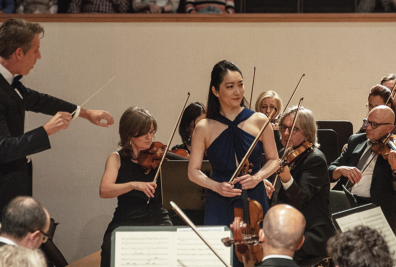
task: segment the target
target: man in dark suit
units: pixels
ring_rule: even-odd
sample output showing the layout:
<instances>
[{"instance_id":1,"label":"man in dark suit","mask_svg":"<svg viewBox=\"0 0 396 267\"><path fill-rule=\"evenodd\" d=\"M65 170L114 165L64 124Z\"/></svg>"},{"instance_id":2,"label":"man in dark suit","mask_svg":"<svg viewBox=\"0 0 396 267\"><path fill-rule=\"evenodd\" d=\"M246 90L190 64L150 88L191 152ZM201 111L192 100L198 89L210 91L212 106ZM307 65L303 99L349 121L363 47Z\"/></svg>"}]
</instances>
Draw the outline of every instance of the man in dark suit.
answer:
<instances>
[{"instance_id":1,"label":"man in dark suit","mask_svg":"<svg viewBox=\"0 0 396 267\"><path fill-rule=\"evenodd\" d=\"M268 211L264 219L262 228L259 233L259 239L262 243L262 247L264 252L264 257L263 262L255 266L266 266L268 267L273 266L295 267L299 266L292 259L295 251L301 247L304 241L304 231L306 222L304 217L301 212L291 206L281 204L273 207Z\"/></svg>"},{"instance_id":2,"label":"man in dark suit","mask_svg":"<svg viewBox=\"0 0 396 267\"><path fill-rule=\"evenodd\" d=\"M319 145L317 141L317 127L313 114L310 110L300 107L294 129L292 129L294 118L296 117L297 107L293 107L284 112L280 119L279 126L279 131L283 146L289 149L295 149L304 145L308 147L312 146L312 151L308 148L302 153L290 164L284 167L283 172L280 173L275 186L275 191L272 197L272 205L281 203L291 205L300 211L304 216L306 220L306 225L304 233L305 241L301 248L294 255L294 260L298 263L309 257L327 257L326 243L329 238L334 235L334 228L331 223L329 211L329 201L330 185L328 176L326 159L323 153L318 149Z\"/></svg>"},{"instance_id":3,"label":"man in dark suit","mask_svg":"<svg viewBox=\"0 0 396 267\"><path fill-rule=\"evenodd\" d=\"M353 186L351 190L355 197L359 205L371 203L380 206L385 216L393 231L396 233L396 190L396 152L391 150L387 160L370 151L379 145L372 144L392 132L394 128L395 115L392 109L386 106L376 106L369 114L366 126L366 133L352 135L349 140L346 148L339 158L329 165L329 172L332 182L339 181L333 189L342 190L342 185L344 185L349 181Z\"/></svg>"},{"instance_id":4,"label":"man in dark suit","mask_svg":"<svg viewBox=\"0 0 396 267\"><path fill-rule=\"evenodd\" d=\"M48 212L37 201L30 197L17 197L7 204L2 213L2 219L0 239L0 247L7 244L24 247L32 249L36 249L40 247L42 243L45 243L48 239L48 233L50 225L50 218Z\"/></svg>"},{"instance_id":5,"label":"man in dark suit","mask_svg":"<svg viewBox=\"0 0 396 267\"><path fill-rule=\"evenodd\" d=\"M32 23L19 19L9 19L0 26L0 213L6 203L17 196L23 195L32 196L32 183L31 166L29 155L43 151L50 148L49 136L67 128L72 118L71 112L76 111L73 118L82 117L97 125L107 127L115 122L109 111L88 110L48 95L24 87L20 81L21 75L27 75L33 67L37 60L41 58L40 51L40 37L45 30L37 23ZM47 124L25 133L24 129L25 111L31 111L38 112L53 116ZM105 119L106 123L100 122Z\"/></svg>"}]
</instances>

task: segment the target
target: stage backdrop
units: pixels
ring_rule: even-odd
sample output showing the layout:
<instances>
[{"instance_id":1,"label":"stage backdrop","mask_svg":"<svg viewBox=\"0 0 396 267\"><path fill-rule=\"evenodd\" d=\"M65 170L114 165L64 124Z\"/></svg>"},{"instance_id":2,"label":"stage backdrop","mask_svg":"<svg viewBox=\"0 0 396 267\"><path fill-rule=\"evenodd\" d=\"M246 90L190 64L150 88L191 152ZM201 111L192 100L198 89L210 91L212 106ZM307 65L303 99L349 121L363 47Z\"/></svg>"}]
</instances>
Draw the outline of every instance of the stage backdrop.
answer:
<instances>
[{"instance_id":1,"label":"stage backdrop","mask_svg":"<svg viewBox=\"0 0 396 267\"><path fill-rule=\"evenodd\" d=\"M261 91L276 90L286 103L301 76L307 74L290 105L296 105L299 99L304 96L303 106L312 110L317 120L350 120L356 132L367 112L366 106L368 90L379 81L383 75L396 71L394 47L396 22L344 23L207 23L203 22L185 23L68 23L44 22L45 34L40 47L42 57L23 81L26 86L61 98L80 105L112 77L117 77L85 106L90 109L102 109L110 111L117 122L111 128L99 128L80 118L72 122L68 129L50 137L52 149L33 156L34 168L34 195L49 211L52 217L59 223L54 241L70 263L100 249L104 232L117 204L116 199L100 199L99 186L108 155L117 149L119 119L125 109L131 106L139 106L148 109L158 122L156 140L167 143L187 93L191 93L190 101L207 101L211 70L216 62L227 59L236 63L243 72L247 98L250 94L254 66L257 67L253 103ZM45 124L51 117L40 114L28 113L26 120L26 131ZM177 134L173 144L181 143Z\"/></svg>"}]
</instances>

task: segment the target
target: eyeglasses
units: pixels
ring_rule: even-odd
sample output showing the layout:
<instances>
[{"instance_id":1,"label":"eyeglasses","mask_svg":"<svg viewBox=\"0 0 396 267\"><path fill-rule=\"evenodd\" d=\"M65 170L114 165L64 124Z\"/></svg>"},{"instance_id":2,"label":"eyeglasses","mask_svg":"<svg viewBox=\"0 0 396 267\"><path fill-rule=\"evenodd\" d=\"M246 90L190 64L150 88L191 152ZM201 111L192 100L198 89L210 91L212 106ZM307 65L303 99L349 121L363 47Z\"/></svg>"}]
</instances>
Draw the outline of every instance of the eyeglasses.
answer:
<instances>
[{"instance_id":1,"label":"eyeglasses","mask_svg":"<svg viewBox=\"0 0 396 267\"><path fill-rule=\"evenodd\" d=\"M391 124L393 123L378 123L370 121L366 120L368 121L366 121L363 123L363 127L366 129L370 124L372 128L373 129L379 128L378 127L378 126Z\"/></svg>"},{"instance_id":2,"label":"eyeglasses","mask_svg":"<svg viewBox=\"0 0 396 267\"><path fill-rule=\"evenodd\" d=\"M49 234L47 233L42 232L44 231L39 230L41 234L42 233L44 235L43 238L43 243L46 243L47 242L49 238Z\"/></svg>"},{"instance_id":3,"label":"eyeglasses","mask_svg":"<svg viewBox=\"0 0 396 267\"><path fill-rule=\"evenodd\" d=\"M288 130L290 134L292 127L293 126L289 127L285 126L286 125L281 125L279 128L279 130L283 133L287 130ZM292 133L294 134L298 132L296 131L300 130L296 127L295 126Z\"/></svg>"}]
</instances>

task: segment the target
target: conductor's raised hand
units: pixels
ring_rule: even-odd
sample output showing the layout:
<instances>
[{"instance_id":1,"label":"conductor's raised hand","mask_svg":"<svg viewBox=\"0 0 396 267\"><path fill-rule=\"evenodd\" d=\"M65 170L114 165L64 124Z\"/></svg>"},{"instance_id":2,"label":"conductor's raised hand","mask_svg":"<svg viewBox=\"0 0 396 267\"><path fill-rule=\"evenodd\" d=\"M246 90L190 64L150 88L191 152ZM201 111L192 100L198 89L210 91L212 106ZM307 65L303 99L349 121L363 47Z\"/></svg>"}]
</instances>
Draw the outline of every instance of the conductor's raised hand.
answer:
<instances>
[{"instance_id":1,"label":"conductor's raised hand","mask_svg":"<svg viewBox=\"0 0 396 267\"><path fill-rule=\"evenodd\" d=\"M71 114L67 112L59 112L55 114L48 123L43 126L48 136L49 136L67 128L72 118Z\"/></svg>"},{"instance_id":2,"label":"conductor's raised hand","mask_svg":"<svg viewBox=\"0 0 396 267\"><path fill-rule=\"evenodd\" d=\"M233 188L235 187L231 184L226 182L221 182L223 183L217 183L215 188L214 191L221 195L225 197L234 197L240 195L241 195L242 190Z\"/></svg>"},{"instance_id":3,"label":"conductor's raised hand","mask_svg":"<svg viewBox=\"0 0 396 267\"><path fill-rule=\"evenodd\" d=\"M114 124L114 119L110 112L101 110L89 110L81 108L80 117L82 117L88 120L92 123L99 126L104 127L109 127L109 126ZM105 122L102 121L107 121Z\"/></svg>"},{"instance_id":4,"label":"conductor's raised hand","mask_svg":"<svg viewBox=\"0 0 396 267\"><path fill-rule=\"evenodd\" d=\"M157 186L158 185L154 182L131 182L132 184L132 188L136 190L141 191L145 193L147 197L152 198L154 197L155 190Z\"/></svg>"}]
</instances>

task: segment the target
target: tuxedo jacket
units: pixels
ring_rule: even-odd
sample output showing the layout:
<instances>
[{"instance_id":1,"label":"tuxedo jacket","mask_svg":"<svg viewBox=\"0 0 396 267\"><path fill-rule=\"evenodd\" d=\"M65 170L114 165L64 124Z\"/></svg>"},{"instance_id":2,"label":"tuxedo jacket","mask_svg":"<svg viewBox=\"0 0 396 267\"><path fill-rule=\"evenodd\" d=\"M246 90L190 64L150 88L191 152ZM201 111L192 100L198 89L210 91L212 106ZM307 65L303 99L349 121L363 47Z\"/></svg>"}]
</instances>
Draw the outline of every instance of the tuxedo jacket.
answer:
<instances>
[{"instance_id":1,"label":"tuxedo jacket","mask_svg":"<svg viewBox=\"0 0 396 267\"><path fill-rule=\"evenodd\" d=\"M277 267L298 267L298 266L293 260L282 258L269 258L257 265L254 266Z\"/></svg>"},{"instance_id":2,"label":"tuxedo jacket","mask_svg":"<svg viewBox=\"0 0 396 267\"><path fill-rule=\"evenodd\" d=\"M307 255L318 256L327 256L326 246L328 239L333 236L335 230L330 219L329 204L330 184L328 175L326 159L323 153L314 146L313 151L301 156L291 168L291 174L294 180L290 187L285 191L279 178L276 185L272 205L277 204L288 204L299 210L304 216L306 220L306 225L304 233L305 240L301 249L295 252L295 257L302 249Z\"/></svg>"},{"instance_id":3,"label":"tuxedo jacket","mask_svg":"<svg viewBox=\"0 0 396 267\"><path fill-rule=\"evenodd\" d=\"M38 112L53 116L59 111L73 112L78 106L45 94L43 94L25 87L18 81L15 85L18 89L23 98L18 95L13 86L10 85L0 73L0 212L6 203L16 196L25 195L32 196L32 178L29 172L29 165L27 161L26 156L46 150L50 148L50 144L48 136L43 127L39 127L24 134L24 129L25 111L29 111Z\"/></svg>"},{"instance_id":4,"label":"tuxedo jacket","mask_svg":"<svg viewBox=\"0 0 396 267\"><path fill-rule=\"evenodd\" d=\"M387 160L385 160L382 156L378 156L376 163L374 167L372 180L370 190L371 199L373 204L380 206L394 233L396 233L396 209L395 200L396 194L396 180L392 175L392 170ZM357 166L358 162L367 146L367 138L365 133L361 134L356 134L351 136L348 141L348 146L340 156L333 162L329 165L329 174L332 182L336 182L332 178L335 169L340 166ZM342 184L346 184L348 180L348 177L341 176L333 190L342 190Z\"/></svg>"}]
</instances>

